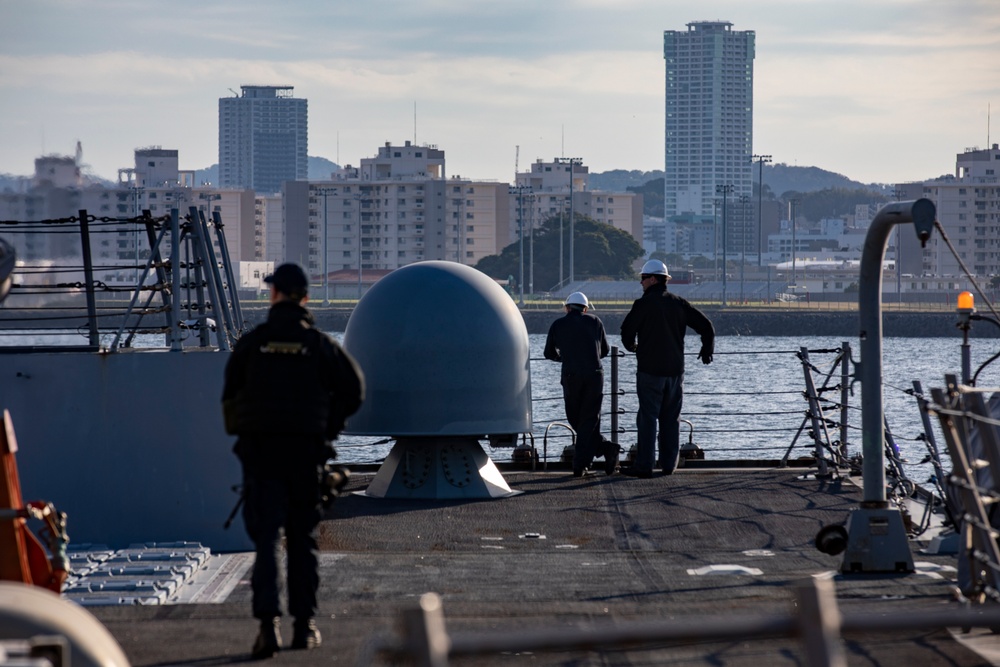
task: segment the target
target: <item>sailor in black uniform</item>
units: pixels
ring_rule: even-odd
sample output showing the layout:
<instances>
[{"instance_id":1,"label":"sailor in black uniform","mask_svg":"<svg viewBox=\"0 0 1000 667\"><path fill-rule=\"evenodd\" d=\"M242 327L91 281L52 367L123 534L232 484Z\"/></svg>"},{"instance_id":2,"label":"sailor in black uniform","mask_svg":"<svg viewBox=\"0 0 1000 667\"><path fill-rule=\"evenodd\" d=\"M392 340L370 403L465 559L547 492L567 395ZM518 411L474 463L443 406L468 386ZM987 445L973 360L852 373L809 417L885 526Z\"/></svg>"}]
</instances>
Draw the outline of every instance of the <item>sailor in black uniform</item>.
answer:
<instances>
[{"instance_id":1,"label":"sailor in black uniform","mask_svg":"<svg viewBox=\"0 0 1000 667\"><path fill-rule=\"evenodd\" d=\"M317 610L318 571L316 529L321 518L320 481L323 463L336 455L331 444L343 428L346 419L358 409L364 397L363 375L354 360L331 338L314 327L313 318L303 305L307 301L308 281L300 266L285 263L266 279L271 288L271 306L267 321L239 339L226 366L223 407L227 432L239 436L234 449L243 466L243 515L246 529L257 550L252 576L253 614L260 622L260 631L252 649L253 659L271 657L280 649L278 571L282 528L287 550L288 611L294 619L292 648L314 648L322 639L313 619Z\"/></svg>"},{"instance_id":2,"label":"sailor in black uniform","mask_svg":"<svg viewBox=\"0 0 1000 667\"><path fill-rule=\"evenodd\" d=\"M600 412L603 400L603 371L601 359L610 354L603 324L599 318L587 312L589 305L587 297L579 291L569 295L564 305L567 314L551 324L544 350L544 358L562 363L561 376L567 420L577 434L573 463L573 474L578 477L584 476L595 457L605 456L605 474L612 475L618 465L619 446L603 437L600 431Z\"/></svg>"}]
</instances>

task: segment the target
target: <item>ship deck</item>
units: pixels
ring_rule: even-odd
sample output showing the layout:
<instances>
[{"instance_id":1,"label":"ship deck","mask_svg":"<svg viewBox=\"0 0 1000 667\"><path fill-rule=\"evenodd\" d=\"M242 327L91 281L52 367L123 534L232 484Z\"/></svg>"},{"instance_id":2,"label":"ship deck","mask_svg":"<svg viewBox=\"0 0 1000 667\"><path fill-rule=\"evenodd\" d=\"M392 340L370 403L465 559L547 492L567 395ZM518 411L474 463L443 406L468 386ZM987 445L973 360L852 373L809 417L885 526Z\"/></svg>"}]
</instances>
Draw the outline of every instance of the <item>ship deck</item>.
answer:
<instances>
[{"instance_id":1,"label":"ship deck","mask_svg":"<svg viewBox=\"0 0 1000 667\"><path fill-rule=\"evenodd\" d=\"M901 615L959 607L952 594L956 557L925 554L914 544L915 574L839 575L840 558L820 553L812 543L821 526L843 522L862 497L852 480L819 480L805 468L682 469L672 476L641 480L617 475L574 478L566 471L504 473L511 487L524 493L492 501L402 501L347 495L338 500L321 526L320 628L324 644L314 651L282 651L272 663L355 665L372 639L396 636L401 611L415 606L420 595L432 591L442 596L446 628L455 633L584 628L595 641L605 632L634 623L787 613L792 609L796 584L825 572L834 577L840 611ZM221 664L246 660L257 628L250 616L250 588L246 575L222 603L92 608L135 665ZM779 637L747 640L664 642L638 646L557 652L504 652L452 659L455 665L678 665L751 666L808 664L800 639ZM947 629L844 634L849 665L991 665ZM351 489L362 490L372 475L355 473ZM742 566L760 574L722 567L700 575L694 572L706 566ZM988 632L971 631L989 651L994 642ZM382 655L374 664L395 664Z\"/></svg>"}]
</instances>

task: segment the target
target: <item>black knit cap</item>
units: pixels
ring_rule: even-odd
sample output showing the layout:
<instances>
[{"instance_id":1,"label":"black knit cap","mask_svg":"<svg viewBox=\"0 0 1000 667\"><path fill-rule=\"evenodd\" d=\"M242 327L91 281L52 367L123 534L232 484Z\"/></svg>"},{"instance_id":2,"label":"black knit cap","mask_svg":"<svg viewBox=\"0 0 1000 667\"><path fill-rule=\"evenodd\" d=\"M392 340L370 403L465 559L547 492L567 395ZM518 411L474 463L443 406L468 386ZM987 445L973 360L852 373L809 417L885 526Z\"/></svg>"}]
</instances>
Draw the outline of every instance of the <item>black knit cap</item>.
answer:
<instances>
[{"instance_id":1,"label":"black knit cap","mask_svg":"<svg viewBox=\"0 0 1000 667\"><path fill-rule=\"evenodd\" d=\"M286 263L277 267L274 273L264 278L264 282L272 285L281 293L289 296L298 297L304 297L308 292L308 280L303 270L299 265L292 263Z\"/></svg>"}]
</instances>

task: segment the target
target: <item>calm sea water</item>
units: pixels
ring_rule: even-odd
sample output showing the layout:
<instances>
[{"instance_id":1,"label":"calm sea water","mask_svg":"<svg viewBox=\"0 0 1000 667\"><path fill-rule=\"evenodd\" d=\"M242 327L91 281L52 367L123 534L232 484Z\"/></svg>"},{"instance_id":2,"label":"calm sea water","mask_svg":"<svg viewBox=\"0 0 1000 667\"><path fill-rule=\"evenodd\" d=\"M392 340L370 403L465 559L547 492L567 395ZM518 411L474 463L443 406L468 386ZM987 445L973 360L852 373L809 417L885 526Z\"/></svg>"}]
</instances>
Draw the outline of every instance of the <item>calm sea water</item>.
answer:
<instances>
[{"instance_id":1,"label":"calm sea water","mask_svg":"<svg viewBox=\"0 0 1000 667\"><path fill-rule=\"evenodd\" d=\"M791 448L806 414L804 370L796 354L802 346L810 350L810 361L824 374L831 370L836 354L827 350L839 348L843 339L818 336L801 338L724 336L717 338L714 363L706 367L695 358L699 345L698 336L689 336L683 419L691 423L681 425L682 441L690 440L704 450L707 459L777 459ZM925 391L942 386L945 373L960 373L960 339L956 338L887 338L883 344L884 403L886 416L913 479L921 483L930 476L930 466L918 464L926 454L926 445L917 438L923 431L915 399L906 393L914 380L922 381ZM564 420L558 364L542 359L545 335L530 335L534 436L540 456L543 452L545 428L552 422ZM619 434L611 435L610 396L605 396L602 430L627 448L635 443L635 414L637 402L634 390L635 357L628 353L620 359L620 395ZM385 457L392 445L371 437L343 436L336 445L344 463L373 463ZM848 447L850 455L861 451L860 384L856 384L850 398ZM5 337L0 344L34 343L81 344L85 340L75 333L41 339L27 333L16 340ZM971 356L973 372L998 350L996 341L974 339ZM553 429L547 443L547 459L557 461L570 440L564 429ZM1000 360L979 374L979 387L1000 387ZM792 457L809 455L814 445L804 429L790 452ZM510 460L510 449L487 450L495 461ZM161 345L161 336L136 341L138 346ZM860 358L860 343L849 339L855 361ZM610 390L610 362L605 360L606 395ZM840 391L830 391L823 396L836 404L840 398ZM825 416L839 420L839 409L831 406ZM839 368L828 384L840 384ZM815 383L820 386L825 378L816 375ZM831 438L839 438L839 430L832 430ZM944 444L934 425L939 444ZM608 342L619 343L613 334Z\"/></svg>"},{"instance_id":2,"label":"calm sea water","mask_svg":"<svg viewBox=\"0 0 1000 667\"><path fill-rule=\"evenodd\" d=\"M681 425L682 442L689 439L704 450L707 459L780 459L791 447L803 423L808 406L804 398L805 383L803 367L797 355L801 347L808 348L810 361L824 376L814 374L816 386L821 386L834 364L836 353L818 351L839 349L843 339L817 336L804 338L723 336L717 339L714 363L705 367L695 356L700 344L697 335L688 338L684 406L681 417L691 423ZM924 433L915 397L904 392L918 379L926 392L944 385L944 374L960 372L960 338L956 338L886 339L883 344L884 405L886 417L905 461L906 474L919 483L927 481L932 473L931 464L920 464L927 453L926 445L917 437ZM547 424L564 419L558 364L542 358L545 335L530 335L534 433L539 454L543 456L543 437ZM635 357L628 353L620 359L620 388L626 393L620 397L619 429L624 430L615 437L610 434L610 362L605 360L605 395L602 431L627 448L634 444L637 401L634 391ZM392 444L371 444L376 438L343 437L337 446L345 462L377 462L387 454ZM848 446L850 455L861 452L861 385L856 383L850 396ZM553 429L548 440L548 460L556 461L570 440L564 429ZM975 341L971 353L973 372L998 350L995 343ZM1000 386L1000 361L984 369L977 382L980 387ZM790 452L792 457L809 455L815 446L806 429L802 431ZM487 450L495 461L510 460L510 449ZM860 341L848 339L855 362L860 358ZM823 394L831 402L839 404L840 390ZM831 406L825 416L839 421L839 408ZM840 385L839 367L828 386ZM934 423L936 439L943 450L944 443ZM840 439L839 429L832 429L830 438ZM947 454L941 453L948 469Z\"/></svg>"}]
</instances>

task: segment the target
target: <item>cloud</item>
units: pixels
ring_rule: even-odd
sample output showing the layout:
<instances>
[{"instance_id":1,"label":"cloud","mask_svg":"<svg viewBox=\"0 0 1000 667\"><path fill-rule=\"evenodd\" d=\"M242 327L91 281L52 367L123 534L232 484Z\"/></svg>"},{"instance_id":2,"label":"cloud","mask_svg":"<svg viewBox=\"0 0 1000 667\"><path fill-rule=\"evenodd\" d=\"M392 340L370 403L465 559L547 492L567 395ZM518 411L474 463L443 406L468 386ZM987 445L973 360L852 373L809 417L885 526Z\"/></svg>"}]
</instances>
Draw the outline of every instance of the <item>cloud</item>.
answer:
<instances>
[{"instance_id":1,"label":"cloud","mask_svg":"<svg viewBox=\"0 0 1000 667\"><path fill-rule=\"evenodd\" d=\"M168 9L149 0L6 0L0 28L0 170L12 170L10 160L29 165L43 133L49 146L84 138L89 160L103 173L131 160L131 147L156 142L182 149L182 160L215 161L218 99L243 84L287 84L310 103L310 154L340 149L343 161L357 162L386 141L410 138L416 102L418 137L441 145L462 172L482 177L510 173L514 145L530 159L557 156L563 149L607 168L663 168L663 90L662 33L701 19L731 20L734 30L756 30L755 93L755 139L761 150L791 163L796 155L817 165L849 155L858 168L893 172L895 165L874 165L864 152L919 139L941 155L976 142L966 135L979 134L986 103L1000 103L1000 13L996 0L760 0L754 3L706 0L695 8L679 0L454 0L349 2L302 0L292 3L175 0ZM952 154L946 165L923 169L933 174L951 170ZM912 158L906 166L927 165L930 158Z\"/></svg>"}]
</instances>

